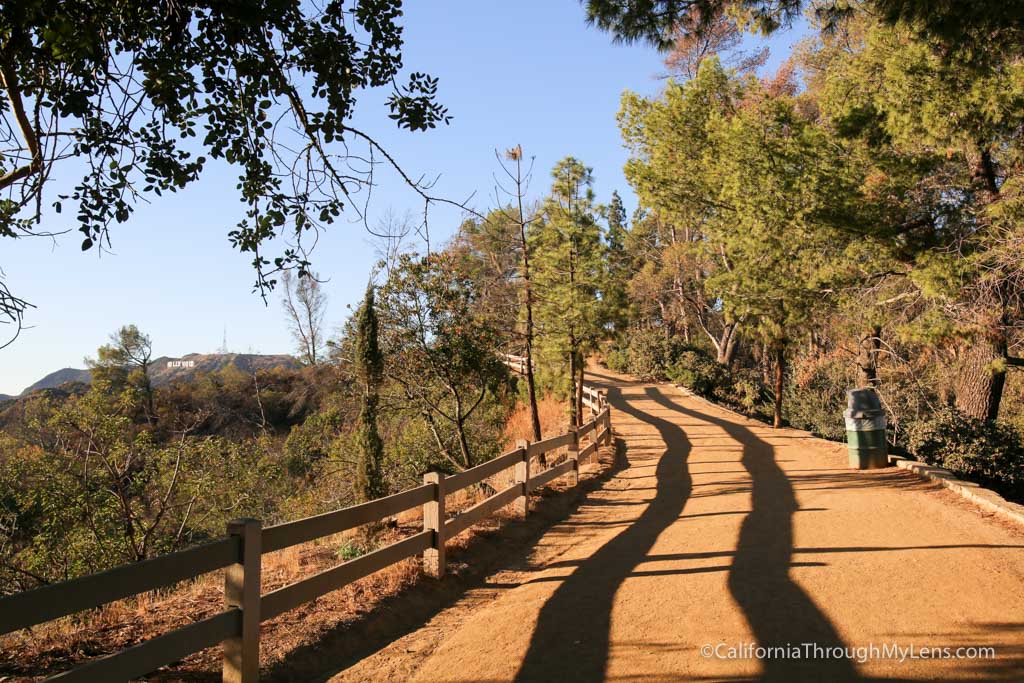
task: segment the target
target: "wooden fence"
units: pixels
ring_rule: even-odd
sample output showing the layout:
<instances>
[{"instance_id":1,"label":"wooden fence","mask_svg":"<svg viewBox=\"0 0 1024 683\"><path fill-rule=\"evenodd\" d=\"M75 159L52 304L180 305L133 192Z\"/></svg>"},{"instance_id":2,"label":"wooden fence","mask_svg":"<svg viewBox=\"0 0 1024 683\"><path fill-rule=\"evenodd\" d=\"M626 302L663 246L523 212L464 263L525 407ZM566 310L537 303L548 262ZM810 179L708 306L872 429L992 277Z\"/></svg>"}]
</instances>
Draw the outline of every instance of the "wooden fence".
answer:
<instances>
[{"instance_id":1,"label":"wooden fence","mask_svg":"<svg viewBox=\"0 0 1024 683\"><path fill-rule=\"evenodd\" d=\"M525 357L512 354L502 353L497 355L501 361L511 369L520 374L525 374L526 370L526 359Z\"/></svg>"},{"instance_id":2,"label":"wooden fence","mask_svg":"<svg viewBox=\"0 0 1024 683\"><path fill-rule=\"evenodd\" d=\"M593 418L578 428L536 443L520 441L515 449L477 466L450 476L439 473L426 473L423 485L384 498L263 529L260 520L244 519L229 523L227 537L203 545L72 580L0 598L0 635L164 587L219 569L225 569L225 611L47 679L64 682L128 681L214 645L223 645L223 681L254 683L259 675L260 623L402 560L422 553L425 572L439 579L446 572L445 542L510 503L520 518L528 514L530 492L563 475L571 475L573 485L577 484L580 462L588 463L600 445L612 442L610 413L604 393L586 386L583 398ZM261 555L386 519L417 506L423 506L423 531L274 591L261 595ZM445 509L446 496L514 467L514 484L450 518ZM530 464L541 454L565 447L567 459L534 474Z\"/></svg>"}]
</instances>

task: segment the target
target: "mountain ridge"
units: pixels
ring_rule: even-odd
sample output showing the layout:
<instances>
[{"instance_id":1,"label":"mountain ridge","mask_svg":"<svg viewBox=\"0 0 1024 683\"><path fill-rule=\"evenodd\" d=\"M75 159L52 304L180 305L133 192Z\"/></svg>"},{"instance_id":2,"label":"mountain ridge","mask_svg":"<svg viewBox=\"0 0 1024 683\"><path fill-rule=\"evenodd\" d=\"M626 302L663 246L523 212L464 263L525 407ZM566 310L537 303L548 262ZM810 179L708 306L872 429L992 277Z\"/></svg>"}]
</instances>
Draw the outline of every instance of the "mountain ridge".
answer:
<instances>
[{"instance_id":1,"label":"mountain ridge","mask_svg":"<svg viewBox=\"0 0 1024 683\"><path fill-rule=\"evenodd\" d=\"M247 373L257 370L278 367L296 368L300 366L299 362L292 356L284 354L241 354L237 353L217 354L204 354L193 353L178 357L161 356L152 360L150 364L150 378L155 387L176 381L189 380L199 373L215 372L231 367ZM91 382L91 372L87 369L65 367L50 373L27 387L17 396L0 395L0 400L24 397L39 390L56 388L69 382L79 382L87 384Z\"/></svg>"}]
</instances>

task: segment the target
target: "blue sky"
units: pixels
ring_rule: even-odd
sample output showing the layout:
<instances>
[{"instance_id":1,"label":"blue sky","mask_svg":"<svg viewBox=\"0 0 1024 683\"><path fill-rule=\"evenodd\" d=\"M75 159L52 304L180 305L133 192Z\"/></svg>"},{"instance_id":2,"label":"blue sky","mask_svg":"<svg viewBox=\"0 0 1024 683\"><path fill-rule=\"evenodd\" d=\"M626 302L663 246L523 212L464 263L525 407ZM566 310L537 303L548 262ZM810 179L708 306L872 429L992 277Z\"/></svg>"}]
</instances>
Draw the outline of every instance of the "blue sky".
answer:
<instances>
[{"instance_id":1,"label":"blue sky","mask_svg":"<svg viewBox=\"0 0 1024 683\"><path fill-rule=\"evenodd\" d=\"M614 121L621 94L626 89L653 96L663 87L661 55L647 47L614 45L609 36L585 26L583 8L573 0L526 0L519 2L410 0L406 5L405 66L440 77L440 98L454 117L450 126L425 133L398 132L386 117L384 92L361 95L356 123L376 136L412 175L440 176L433 193L460 200L476 192L472 203L482 210L494 204L495 150L521 144L527 156L536 156L532 194L540 196L548 186L548 172L558 159L571 154L593 167L598 201L607 201L613 189L621 192L631 213L636 203L621 173L626 156ZM242 212L231 170L211 166L205 178L184 191L139 208L129 223L114 227L112 254L81 253L78 233L52 239L4 240L0 264L13 291L35 304L20 339L0 352L0 393L15 394L47 373L65 366L77 367L120 325L133 323L152 336L156 357L215 352L226 330L228 349L237 352L289 353L294 349L276 296L267 305L252 291L253 275L247 258L232 250L226 236ZM362 293L376 256L373 241L360 224L341 221L321 237L314 253L314 265L326 282L331 327L340 325ZM416 197L392 177L384 177L370 207L371 225L390 211L398 215L422 209ZM456 210L436 209L431 214L431 241L442 242L459 223ZM765 70L774 70L805 28L801 26L771 38L772 57ZM56 230L76 228L64 218L48 217L43 227Z\"/></svg>"}]
</instances>

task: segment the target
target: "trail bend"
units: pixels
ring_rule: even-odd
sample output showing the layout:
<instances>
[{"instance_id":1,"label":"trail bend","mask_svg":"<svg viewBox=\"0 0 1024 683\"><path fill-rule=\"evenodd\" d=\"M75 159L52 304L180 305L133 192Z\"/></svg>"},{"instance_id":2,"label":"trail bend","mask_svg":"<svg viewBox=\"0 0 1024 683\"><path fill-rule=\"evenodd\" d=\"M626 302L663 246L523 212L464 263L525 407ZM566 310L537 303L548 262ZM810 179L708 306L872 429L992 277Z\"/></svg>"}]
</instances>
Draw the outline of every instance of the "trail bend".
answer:
<instances>
[{"instance_id":1,"label":"trail bend","mask_svg":"<svg viewBox=\"0 0 1024 683\"><path fill-rule=\"evenodd\" d=\"M949 492L901 470L850 471L843 447L794 430L774 430L664 385L639 382L605 370L595 370L590 379L607 390L624 462L573 514L544 533L525 566L503 572L486 587L497 593L429 632L430 642L407 671L416 681L461 683L501 681L889 681L1024 681L1024 533L984 515ZM996 659L893 659L869 650L895 644L903 648L988 646L996 649ZM338 675L336 681L385 679L381 665L390 654L385 650ZM743 651L753 645L800 649L801 657L758 659ZM854 659L822 655L840 649L854 653Z\"/></svg>"}]
</instances>

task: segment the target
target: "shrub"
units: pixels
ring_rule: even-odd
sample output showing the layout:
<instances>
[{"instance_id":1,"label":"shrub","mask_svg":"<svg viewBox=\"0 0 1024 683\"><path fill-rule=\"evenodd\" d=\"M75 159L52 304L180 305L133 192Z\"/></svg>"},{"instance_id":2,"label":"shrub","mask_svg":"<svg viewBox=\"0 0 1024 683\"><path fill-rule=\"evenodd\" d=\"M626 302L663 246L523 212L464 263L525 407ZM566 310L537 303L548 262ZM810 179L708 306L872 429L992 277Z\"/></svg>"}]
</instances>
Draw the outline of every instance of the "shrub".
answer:
<instances>
[{"instance_id":1,"label":"shrub","mask_svg":"<svg viewBox=\"0 0 1024 683\"><path fill-rule=\"evenodd\" d=\"M629 370L629 355L628 348L615 347L606 354L605 361L605 365L610 369L617 372L627 373Z\"/></svg>"},{"instance_id":2,"label":"shrub","mask_svg":"<svg viewBox=\"0 0 1024 683\"><path fill-rule=\"evenodd\" d=\"M355 539L344 539L338 546L336 550L336 555L337 559L343 562L347 562L356 559L368 551Z\"/></svg>"},{"instance_id":3,"label":"shrub","mask_svg":"<svg viewBox=\"0 0 1024 683\"><path fill-rule=\"evenodd\" d=\"M1024 500L1024 435L1007 425L974 419L963 415L950 408L944 408L930 418L916 421L908 429L907 441L909 450L924 462L943 467L964 478L995 490L1007 498L1019 501Z\"/></svg>"},{"instance_id":4,"label":"shrub","mask_svg":"<svg viewBox=\"0 0 1024 683\"><path fill-rule=\"evenodd\" d=\"M725 391L723 396L719 399L748 414L765 419L770 419L773 413L773 404L771 396L767 388L762 381L759 371L751 368L733 369L727 376L728 383L722 387Z\"/></svg>"},{"instance_id":5,"label":"shrub","mask_svg":"<svg viewBox=\"0 0 1024 683\"><path fill-rule=\"evenodd\" d=\"M809 358L797 358L792 365L792 381L787 382L784 393L784 412L786 420L795 428L803 429L823 438L841 441L846 439L843 411L846 407L846 390L856 386L854 377L850 376L852 366L847 358L839 354L830 354Z\"/></svg>"},{"instance_id":6,"label":"shrub","mask_svg":"<svg viewBox=\"0 0 1024 683\"><path fill-rule=\"evenodd\" d=\"M666 337L663 330L655 328L630 329L627 334L622 335L605 356L604 363L609 369L630 374L644 380L660 380L666 377L668 369L676 360L679 354L686 348L678 339Z\"/></svg>"},{"instance_id":7,"label":"shrub","mask_svg":"<svg viewBox=\"0 0 1024 683\"><path fill-rule=\"evenodd\" d=\"M668 369L667 374L668 379L675 383L683 385L692 390L696 394L710 398L714 398L716 393L729 381L729 374L728 369L718 363L707 354L698 349L688 348L679 353L676 359Z\"/></svg>"},{"instance_id":8,"label":"shrub","mask_svg":"<svg viewBox=\"0 0 1024 683\"><path fill-rule=\"evenodd\" d=\"M794 428L808 431L819 437L836 441L844 441L846 437L843 413L846 407L845 395L839 398L828 387L801 388L786 386L783 408L786 421Z\"/></svg>"},{"instance_id":9,"label":"shrub","mask_svg":"<svg viewBox=\"0 0 1024 683\"><path fill-rule=\"evenodd\" d=\"M669 380L687 387L696 394L725 405L747 414L766 418L771 416L772 408L769 394L756 370L747 368L730 369L720 364L703 349L692 347L687 347L681 351L667 373Z\"/></svg>"},{"instance_id":10,"label":"shrub","mask_svg":"<svg viewBox=\"0 0 1024 683\"><path fill-rule=\"evenodd\" d=\"M679 345L673 340L666 338L663 331L656 329L641 329L631 332L629 341L628 352L629 358L628 371L635 376L644 380L653 380L665 378L668 367L674 362L679 350Z\"/></svg>"},{"instance_id":11,"label":"shrub","mask_svg":"<svg viewBox=\"0 0 1024 683\"><path fill-rule=\"evenodd\" d=\"M332 442L344 427L344 417L336 407L330 406L311 415L302 423L292 428L285 442L286 465L290 474L296 477L304 477L310 474L315 463L329 455Z\"/></svg>"}]
</instances>

